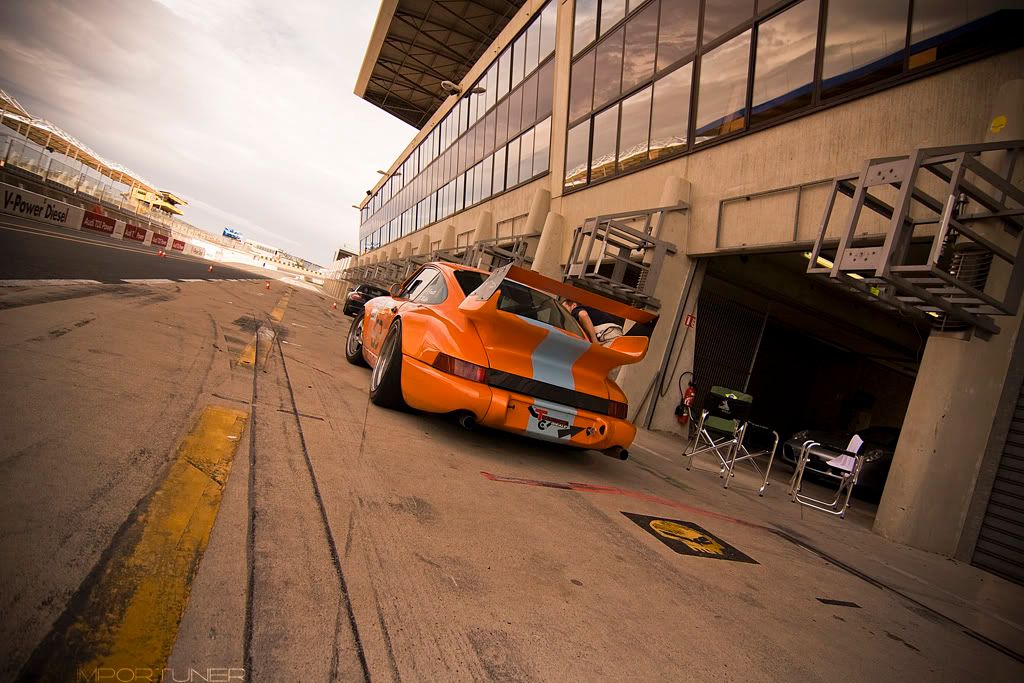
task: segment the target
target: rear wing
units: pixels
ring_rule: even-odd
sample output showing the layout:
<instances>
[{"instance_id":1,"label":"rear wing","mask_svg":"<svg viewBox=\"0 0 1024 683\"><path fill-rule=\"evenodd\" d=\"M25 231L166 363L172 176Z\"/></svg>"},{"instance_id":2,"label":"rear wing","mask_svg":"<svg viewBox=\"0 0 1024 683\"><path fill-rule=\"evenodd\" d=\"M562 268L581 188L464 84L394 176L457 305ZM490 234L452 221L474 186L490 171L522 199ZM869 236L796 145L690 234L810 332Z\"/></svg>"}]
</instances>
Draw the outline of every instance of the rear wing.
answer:
<instances>
[{"instance_id":1,"label":"rear wing","mask_svg":"<svg viewBox=\"0 0 1024 683\"><path fill-rule=\"evenodd\" d=\"M480 304L491 297L506 278L555 296L559 296L613 315L639 323L649 322L657 318L655 314L542 275L534 271L522 268L510 263L493 271L487 279L465 299L459 308L465 311L480 308Z\"/></svg>"}]
</instances>

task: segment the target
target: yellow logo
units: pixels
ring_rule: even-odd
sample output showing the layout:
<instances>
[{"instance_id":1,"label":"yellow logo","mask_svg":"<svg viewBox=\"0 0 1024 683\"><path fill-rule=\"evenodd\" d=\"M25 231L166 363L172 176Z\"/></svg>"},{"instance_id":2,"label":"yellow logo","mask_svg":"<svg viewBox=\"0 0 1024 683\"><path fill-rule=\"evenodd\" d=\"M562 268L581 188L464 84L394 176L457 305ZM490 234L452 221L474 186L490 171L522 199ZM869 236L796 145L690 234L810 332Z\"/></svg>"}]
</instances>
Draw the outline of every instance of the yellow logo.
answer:
<instances>
[{"instance_id":1,"label":"yellow logo","mask_svg":"<svg viewBox=\"0 0 1024 683\"><path fill-rule=\"evenodd\" d=\"M1008 122L1008 118L1004 115L998 115L992 120L990 128L991 132L998 133L1004 129Z\"/></svg>"},{"instance_id":2,"label":"yellow logo","mask_svg":"<svg viewBox=\"0 0 1024 683\"><path fill-rule=\"evenodd\" d=\"M721 556L725 555L725 547L715 539L701 532L673 521L656 519L649 522L651 528L657 533L663 537L681 542L695 552Z\"/></svg>"}]
</instances>

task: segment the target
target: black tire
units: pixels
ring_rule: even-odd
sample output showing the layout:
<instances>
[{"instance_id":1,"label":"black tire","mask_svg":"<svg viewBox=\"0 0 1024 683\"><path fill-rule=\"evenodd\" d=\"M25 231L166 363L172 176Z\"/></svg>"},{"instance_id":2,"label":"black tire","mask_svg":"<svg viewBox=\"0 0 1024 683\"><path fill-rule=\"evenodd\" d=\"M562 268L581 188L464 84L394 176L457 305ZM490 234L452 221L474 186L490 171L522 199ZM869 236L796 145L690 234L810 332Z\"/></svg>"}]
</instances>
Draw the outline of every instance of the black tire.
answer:
<instances>
[{"instance_id":1,"label":"black tire","mask_svg":"<svg viewBox=\"0 0 1024 683\"><path fill-rule=\"evenodd\" d=\"M345 345L345 354L347 361L351 364L364 367L369 367L363 355L362 334L363 317L360 316L353 319L351 322Z\"/></svg>"},{"instance_id":2,"label":"black tire","mask_svg":"<svg viewBox=\"0 0 1024 683\"><path fill-rule=\"evenodd\" d=\"M399 409L406 407L401 388L402 345L401 338L401 324L400 319L396 319L391 326L381 347L380 355L371 375L369 396L371 401L377 406Z\"/></svg>"}]
</instances>

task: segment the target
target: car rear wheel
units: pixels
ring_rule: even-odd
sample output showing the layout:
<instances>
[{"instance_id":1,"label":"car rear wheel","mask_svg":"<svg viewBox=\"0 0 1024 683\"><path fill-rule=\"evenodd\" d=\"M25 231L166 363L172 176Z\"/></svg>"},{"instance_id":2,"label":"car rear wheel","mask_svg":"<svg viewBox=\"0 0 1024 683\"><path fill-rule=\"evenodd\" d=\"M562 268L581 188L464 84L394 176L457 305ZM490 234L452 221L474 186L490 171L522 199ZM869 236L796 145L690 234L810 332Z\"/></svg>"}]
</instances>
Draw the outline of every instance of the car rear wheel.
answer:
<instances>
[{"instance_id":1,"label":"car rear wheel","mask_svg":"<svg viewBox=\"0 0 1024 683\"><path fill-rule=\"evenodd\" d=\"M368 365L363 355L363 345L362 338L363 318L359 316L352 320L350 326L346 341L345 351L345 355L348 362L354 365L368 367Z\"/></svg>"},{"instance_id":2,"label":"car rear wheel","mask_svg":"<svg viewBox=\"0 0 1024 683\"><path fill-rule=\"evenodd\" d=\"M379 357L371 375L369 396L373 403L382 407L397 408L402 408L406 406L401 389L401 370L402 364L401 325L400 320L395 319L382 345Z\"/></svg>"}]
</instances>

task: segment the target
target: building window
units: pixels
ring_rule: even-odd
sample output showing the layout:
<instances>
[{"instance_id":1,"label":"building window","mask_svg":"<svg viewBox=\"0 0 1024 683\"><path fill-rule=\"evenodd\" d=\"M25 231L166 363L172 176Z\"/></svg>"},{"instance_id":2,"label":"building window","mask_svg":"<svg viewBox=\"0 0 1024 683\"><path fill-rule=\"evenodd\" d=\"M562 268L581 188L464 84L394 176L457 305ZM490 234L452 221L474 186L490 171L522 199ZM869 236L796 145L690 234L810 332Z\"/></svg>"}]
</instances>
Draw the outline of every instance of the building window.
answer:
<instances>
[{"instance_id":1,"label":"building window","mask_svg":"<svg viewBox=\"0 0 1024 683\"><path fill-rule=\"evenodd\" d=\"M700 143L716 137L743 129L746 119L746 99L750 52L750 30L702 55L695 134L695 142Z\"/></svg>"},{"instance_id":2,"label":"building window","mask_svg":"<svg viewBox=\"0 0 1024 683\"><path fill-rule=\"evenodd\" d=\"M910 0L830 0L828 4L822 79L822 96L828 98L897 74L902 70Z\"/></svg>"},{"instance_id":3,"label":"building window","mask_svg":"<svg viewBox=\"0 0 1024 683\"><path fill-rule=\"evenodd\" d=\"M620 28L600 41L596 49L596 64L594 80L594 86L593 105L595 109L600 108L617 98L621 91L621 82L623 58L623 42L624 30Z\"/></svg>"},{"instance_id":4,"label":"building window","mask_svg":"<svg viewBox=\"0 0 1024 683\"><path fill-rule=\"evenodd\" d=\"M600 23L600 34L603 35L625 16L626 4L626 0L602 0L601 4Z\"/></svg>"},{"instance_id":5,"label":"building window","mask_svg":"<svg viewBox=\"0 0 1024 683\"><path fill-rule=\"evenodd\" d=\"M597 0L577 0L575 7L574 31L573 38L573 55L577 54L594 40L596 36L597 14Z\"/></svg>"},{"instance_id":6,"label":"building window","mask_svg":"<svg viewBox=\"0 0 1024 683\"><path fill-rule=\"evenodd\" d=\"M622 74L622 91L627 94L638 85L650 80L653 75L657 42L658 18L659 2L656 0L630 19L625 26L625 44Z\"/></svg>"},{"instance_id":7,"label":"building window","mask_svg":"<svg viewBox=\"0 0 1024 683\"><path fill-rule=\"evenodd\" d=\"M700 4L700 0L665 0L661 5L658 31L657 70L660 71L695 52L697 45L697 34Z\"/></svg>"},{"instance_id":8,"label":"building window","mask_svg":"<svg viewBox=\"0 0 1024 683\"><path fill-rule=\"evenodd\" d=\"M549 170L550 152L550 129L551 119L549 117L537 124L534 130L535 140L533 170L533 175L538 175Z\"/></svg>"},{"instance_id":9,"label":"building window","mask_svg":"<svg viewBox=\"0 0 1024 683\"><path fill-rule=\"evenodd\" d=\"M648 162L652 90L652 86L649 86L622 102L617 161L617 172L627 172Z\"/></svg>"},{"instance_id":10,"label":"building window","mask_svg":"<svg viewBox=\"0 0 1024 683\"><path fill-rule=\"evenodd\" d=\"M572 65L569 104L569 121L574 121L587 114L593 109L594 70L596 50L592 50Z\"/></svg>"},{"instance_id":11,"label":"building window","mask_svg":"<svg viewBox=\"0 0 1024 683\"><path fill-rule=\"evenodd\" d=\"M616 105L593 117L593 134L590 169L590 178L592 182L614 175L616 164L616 147L618 135L618 125L619 111Z\"/></svg>"},{"instance_id":12,"label":"building window","mask_svg":"<svg viewBox=\"0 0 1024 683\"><path fill-rule=\"evenodd\" d=\"M567 142L564 185L566 190L585 185L588 177L587 173L589 154L590 118L585 120L569 130L567 136Z\"/></svg>"},{"instance_id":13,"label":"building window","mask_svg":"<svg viewBox=\"0 0 1024 683\"><path fill-rule=\"evenodd\" d=\"M794 6L760 24L758 29L751 115L751 125L784 115L812 103L815 54L818 29L819 0L804 0Z\"/></svg>"}]
</instances>

